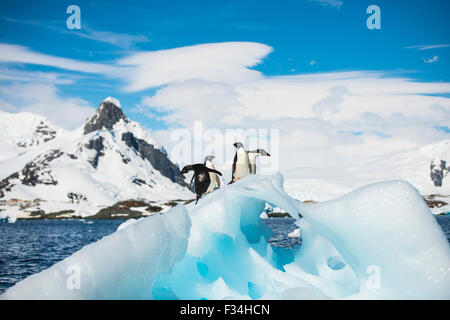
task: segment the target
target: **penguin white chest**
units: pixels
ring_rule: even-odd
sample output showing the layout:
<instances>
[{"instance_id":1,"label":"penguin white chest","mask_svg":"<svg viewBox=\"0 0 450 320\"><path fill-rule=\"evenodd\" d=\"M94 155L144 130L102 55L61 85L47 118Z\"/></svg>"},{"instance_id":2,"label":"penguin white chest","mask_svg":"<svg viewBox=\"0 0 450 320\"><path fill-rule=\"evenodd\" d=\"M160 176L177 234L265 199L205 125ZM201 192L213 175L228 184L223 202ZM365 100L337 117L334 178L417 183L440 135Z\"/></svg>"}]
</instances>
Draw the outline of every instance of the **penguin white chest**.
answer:
<instances>
[{"instance_id":1,"label":"penguin white chest","mask_svg":"<svg viewBox=\"0 0 450 320\"><path fill-rule=\"evenodd\" d=\"M243 148L239 148L237 151L237 160L236 160L234 176L236 181L237 180L243 178L249 175L250 174L249 165L249 159L247 153Z\"/></svg>"},{"instance_id":2,"label":"penguin white chest","mask_svg":"<svg viewBox=\"0 0 450 320\"><path fill-rule=\"evenodd\" d=\"M257 154L253 153L249 153L248 155L250 167L251 168L250 173L252 174L256 174L256 160Z\"/></svg>"},{"instance_id":3,"label":"penguin white chest","mask_svg":"<svg viewBox=\"0 0 450 320\"><path fill-rule=\"evenodd\" d=\"M217 186L217 178L215 173L213 172L209 172L210 182L210 183L206 192L207 193L212 192ZM208 161L205 163L206 167L207 167L211 169L215 169L214 165L209 161Z\"/></svg>"}]
</instances>

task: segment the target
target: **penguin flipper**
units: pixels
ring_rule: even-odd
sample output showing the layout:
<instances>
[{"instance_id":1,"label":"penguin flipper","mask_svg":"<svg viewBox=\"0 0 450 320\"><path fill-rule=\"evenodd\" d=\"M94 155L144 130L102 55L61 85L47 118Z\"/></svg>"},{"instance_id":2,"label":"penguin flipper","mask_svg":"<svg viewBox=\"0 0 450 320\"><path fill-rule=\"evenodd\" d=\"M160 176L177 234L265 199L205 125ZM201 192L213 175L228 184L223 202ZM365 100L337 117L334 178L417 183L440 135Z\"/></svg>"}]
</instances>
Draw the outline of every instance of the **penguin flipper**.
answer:
<instances>
[{"instance_id":1,"label":"penguin flipper","mask_svg":"<svg viewBox=\"0 0 450 320\"><path fill-rule=\"evenodd\" d=\"M222 176L221 172L218 171L214 169L208 168L206 169L210 172L211 172L215 173L221 176Z\"/></svg>"},{"instance_id":2,"label":"penguin flipper","mask_svg":"<svg viewBox=\"0 0 450 320\"><path fill-rule=\"evenodd\" d=\"M236 168L237 156L237 152L236 152L233 160L232 167L232 176L231 181L227 184L230 184L234 182L234 175Z\"/></svg>"}]
</instances>

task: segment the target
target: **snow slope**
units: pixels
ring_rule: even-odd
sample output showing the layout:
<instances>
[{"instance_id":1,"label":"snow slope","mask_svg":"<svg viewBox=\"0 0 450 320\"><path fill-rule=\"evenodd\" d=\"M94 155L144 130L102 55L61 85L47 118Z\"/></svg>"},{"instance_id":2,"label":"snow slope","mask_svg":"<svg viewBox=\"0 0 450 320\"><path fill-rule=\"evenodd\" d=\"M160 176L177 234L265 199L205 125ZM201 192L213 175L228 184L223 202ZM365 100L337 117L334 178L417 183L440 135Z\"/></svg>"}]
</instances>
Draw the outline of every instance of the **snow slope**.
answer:
<instances>
[{"instance_id":1,"label":"snow slope","mask_svg":"<svg viewBox=\"0 0 450 320\"><path fill-rule=\"evenodd\" d=\"M290 197L283 189L283 177L278 174L271 177L250 176L203 197L197 205L177 206L163 215L154 215L124 226L117 232L83 248L71 256L40 273L29 277L7 290L0 298L7 299L198 299L308 299L312 298L367 299L450 299L450 248L445 236L420 195L408 182L392 181L368 185L338 199L317 204L305 204ZM298 219L297 211L304 216L296 223L301 227L302 247L288 252L271 248L267 241L270 231L259 217L266 203L286 210Z\"/></svg>"},{"instance_id":2,"label":"snow slope","mask_svg":"<svg viewBox=\"0 0 450 320\"><path fill-rule=\"evenodd\" d=\"M306 168L289 171L286 175L286 191L297 199L321 201L332 199L343 195L354 189L370 183L388 180L399 179L407 181L419 190L422 195L438 194L450 197L450 176L448 172L450 165L450 140L445 140L416 149L396 154L387 158L381 158L360 164L354 164L348 167ZM440 169L441 179L431 173ZM441 161L445 162L446 169L441 170ZM440 185L435 184L440 181Z\"/></svg>"}]
</instances>

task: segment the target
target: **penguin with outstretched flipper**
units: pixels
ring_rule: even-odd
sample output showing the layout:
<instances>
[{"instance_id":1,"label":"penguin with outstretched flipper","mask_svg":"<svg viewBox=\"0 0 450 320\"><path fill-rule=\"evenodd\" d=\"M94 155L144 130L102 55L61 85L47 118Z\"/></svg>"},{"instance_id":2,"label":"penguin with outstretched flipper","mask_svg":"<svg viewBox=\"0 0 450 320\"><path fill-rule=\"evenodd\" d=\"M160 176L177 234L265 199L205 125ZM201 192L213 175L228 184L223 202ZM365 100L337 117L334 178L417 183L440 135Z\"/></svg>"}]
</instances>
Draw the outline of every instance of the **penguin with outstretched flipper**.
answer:
<instances>
[{"instance_id":1,"label":"penguin with outstretched flipper","mask_svg":"<svg viewBox=\"0 0 450 320\"><path fill-rule=\"evenodd\" d=\"M248 153L247 152L244 147L244 146L241 142L237 142L232 145L236 147L236 151L233 162L232 169L232 178L229 184L233 183L238 180L250 175L251 170Z\"/></svg>"},{"instance_id":2,"label":"penguin with outstretched flipper","mask_svg":"<svg viewBox=\"0 0 450 320\"><path fill-rule=\"evenodd\" d=\"M212 172L221 176L222 174L218 171L214 169L210 169L203 164L194 164L192 165L188 165L183 168L180 172L180 174L184 174L189 172L189 171L193 170L194 172L193 178L196 196L196 200L195 205L202 195L207 191L211 181L209 173Z\"/></svg>"},{"instance_id":3,"label":"penguin with outstretched flipper","mask_svg":"<svg viewBox=\"0 0 450 320\"><path fill-rule=\"evenodd\" d=\"M263 149L257 149L255 150L249 151L247 152L249 160L250 166L250 174L256 174L256 159L259 155L264 156L271 156L268 152Z\"/></svg>"}]
</instances>

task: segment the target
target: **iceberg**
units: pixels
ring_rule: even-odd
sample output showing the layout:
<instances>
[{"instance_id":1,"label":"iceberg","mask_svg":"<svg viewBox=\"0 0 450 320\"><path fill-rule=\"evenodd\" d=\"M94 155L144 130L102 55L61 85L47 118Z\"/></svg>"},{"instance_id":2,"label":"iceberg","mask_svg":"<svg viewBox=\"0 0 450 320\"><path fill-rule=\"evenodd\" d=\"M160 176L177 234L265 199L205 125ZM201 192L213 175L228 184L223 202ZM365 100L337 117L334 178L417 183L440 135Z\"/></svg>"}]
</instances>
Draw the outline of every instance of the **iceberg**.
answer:
<instances>
[{"instance_id":1,"label":"iceberg","mask_svg":"<svg viewBox=\"0 0 450 320\"><path fill-rule=\"evenodd\" d=\"M291 197L284 191L282 174L270 176L250 176L206 195L197 204L179 205L163 214L156 214L124 225L116 232L83 248L66 259L39 273L31 276L11 287L2 295L1 299L450 299L450 248L445 236L416 189L407 182L399 181L380 182L360 188L340 198L320 203L304 203ZM266 205L280 208L292 215L301 231L302 244L299 248L289 249L271 247L267 242L272 233L260 217Z\"/></svg>"}]
</instances>

